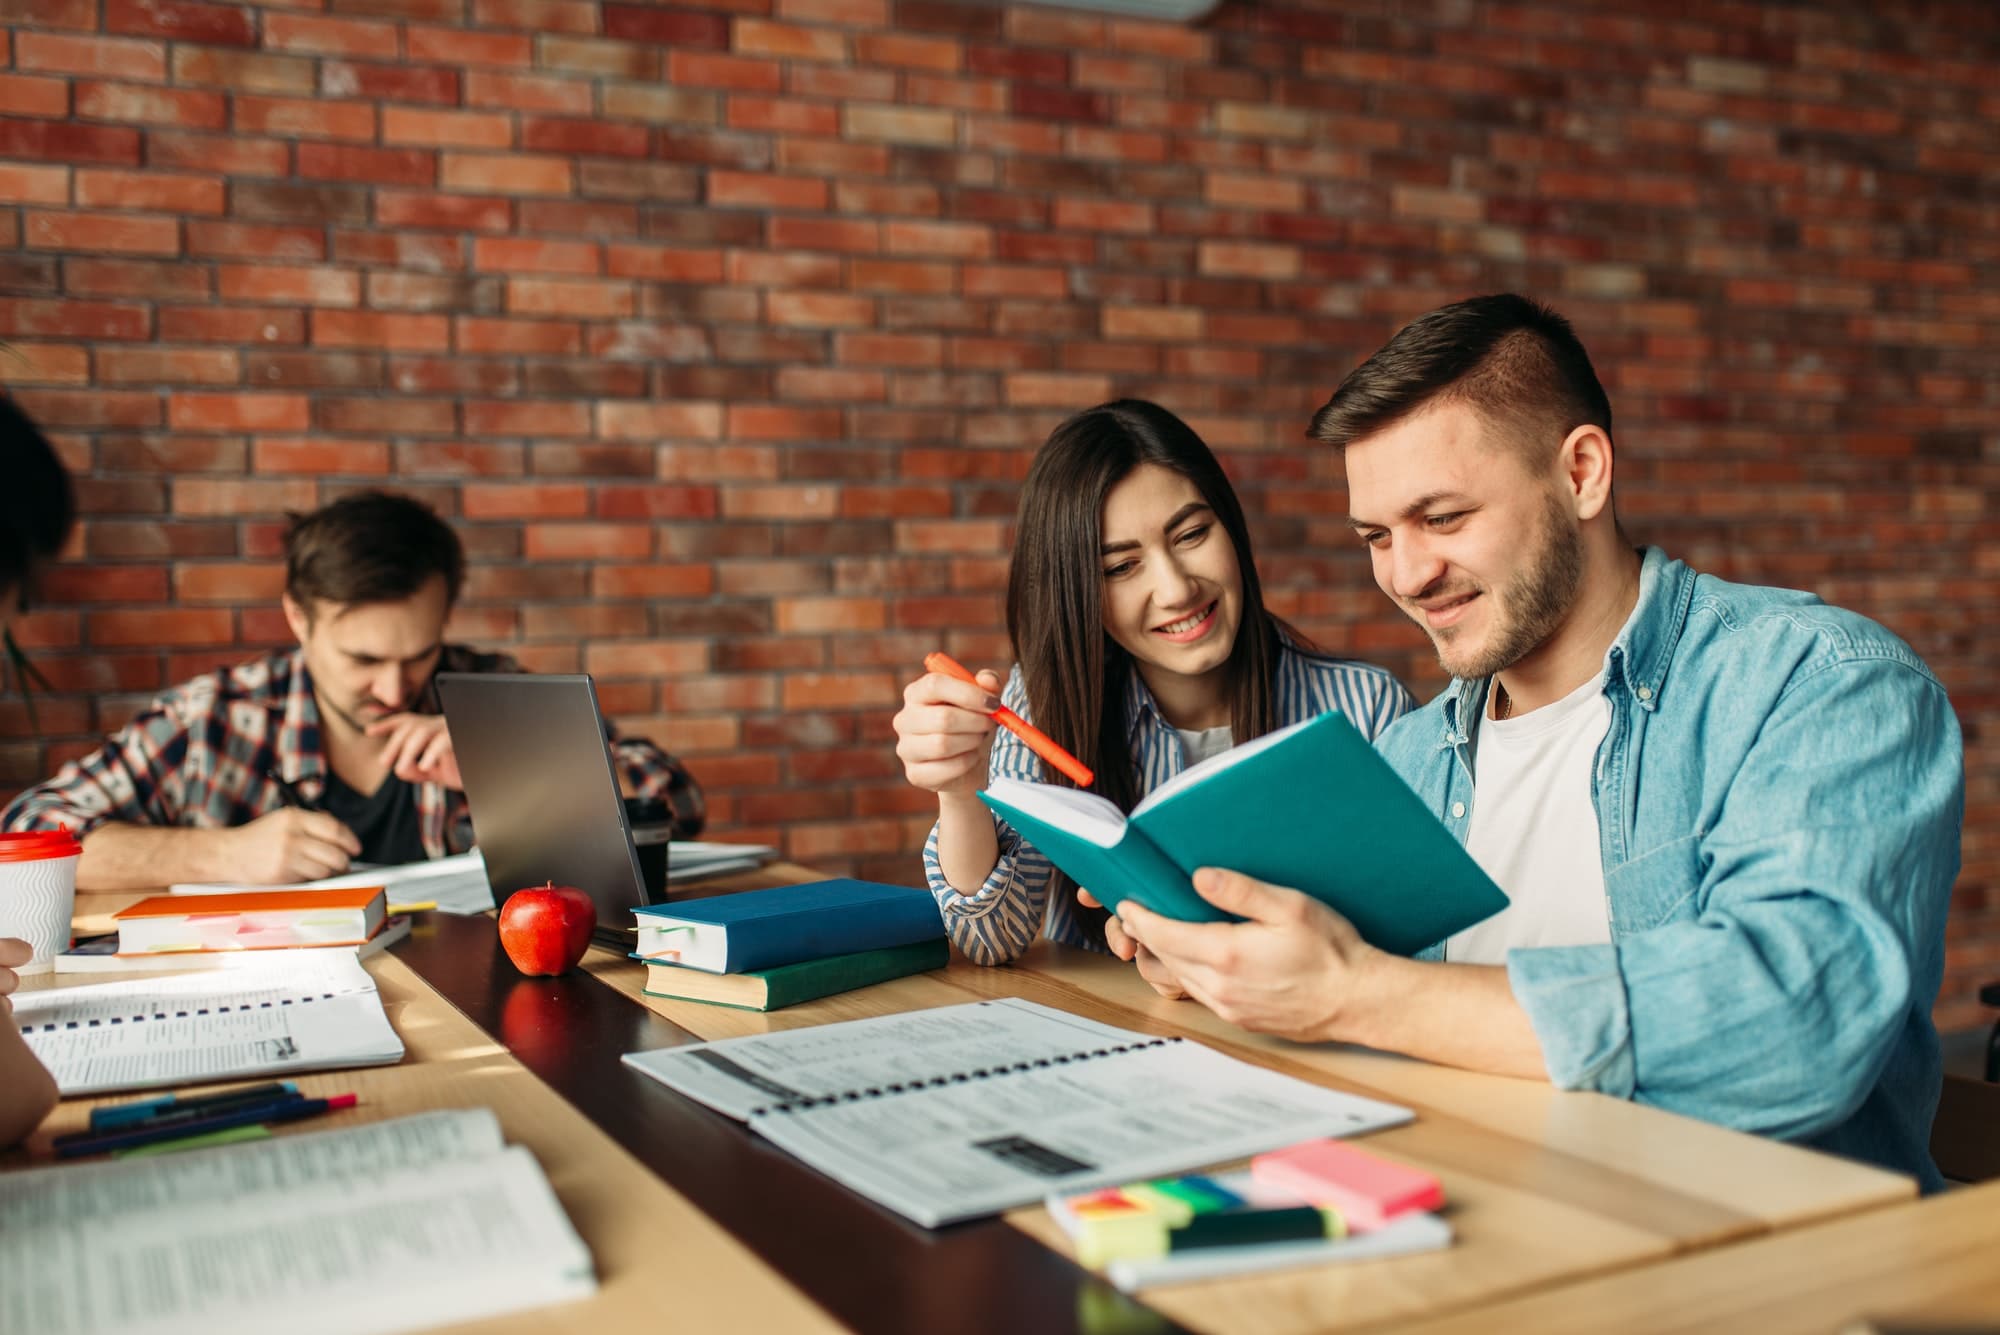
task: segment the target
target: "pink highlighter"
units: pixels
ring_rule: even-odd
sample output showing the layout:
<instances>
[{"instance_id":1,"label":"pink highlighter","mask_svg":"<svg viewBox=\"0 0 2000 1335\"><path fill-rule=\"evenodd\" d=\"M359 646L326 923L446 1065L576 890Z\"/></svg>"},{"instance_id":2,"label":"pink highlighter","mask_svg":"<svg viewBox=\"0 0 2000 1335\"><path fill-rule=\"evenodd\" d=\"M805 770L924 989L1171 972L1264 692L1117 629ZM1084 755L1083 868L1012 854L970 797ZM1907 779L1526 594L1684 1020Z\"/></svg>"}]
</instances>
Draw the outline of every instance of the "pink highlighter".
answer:
<instances>
[{"instance_id":1,"label":"pink highlighter","mask_svg":"<svg viewBox=\"0 0 2000 1335\"><path fill-rule=\"evenodd\" d=\"M1256 1156L1250 1161L1253 1180L1286 1190L1319 1207L1338 1211L1352 1232L1377 1229L1401 1214L1440 1207L1445 1199L1439 1179L1428 1173L1369 1154L1337 1139L1318 1139Z\"/></svg>"}]
</instances>

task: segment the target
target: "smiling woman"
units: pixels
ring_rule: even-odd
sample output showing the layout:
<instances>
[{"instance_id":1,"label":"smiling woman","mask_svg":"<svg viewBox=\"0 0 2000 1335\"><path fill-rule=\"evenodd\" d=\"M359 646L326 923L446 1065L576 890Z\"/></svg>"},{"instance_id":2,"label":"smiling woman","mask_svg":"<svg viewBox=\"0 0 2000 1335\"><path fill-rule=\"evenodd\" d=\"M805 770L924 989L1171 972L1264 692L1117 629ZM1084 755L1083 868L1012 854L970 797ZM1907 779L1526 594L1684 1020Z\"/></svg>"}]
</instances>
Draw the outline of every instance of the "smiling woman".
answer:
<instances>
[{"instance_id":1,"label":"smiling woman","mask_svg":"<svg viewBox=\"0 0 2000 1335\"><path fill-rule=\"evenodd\" d=\"M1241 504L1213 452L1185 422L1155 403L1124 399L1079 413L1058 427L1036 456L1023 487L1008 594L1008 628L1019 664L1004 684L990 671L975 685L932 674L910 684L895 724L908 779L940 797L940 820L925 849L928 877L953 938L972 959L990 964L1012 959L1042 933L1071 944L1107 948L1103 910L1077 902L1074 885L976 799L991 776L1046 779L1039 760L1009 733L996 741L988 702L997 695L1096 772L1095 790L1127 811L1151 790L1210 754L1328 710L1340 710L1371 738L1411 706L1407 692L1382 669L1320 655L1265 609Z\"/></svg>"}]
</instances>

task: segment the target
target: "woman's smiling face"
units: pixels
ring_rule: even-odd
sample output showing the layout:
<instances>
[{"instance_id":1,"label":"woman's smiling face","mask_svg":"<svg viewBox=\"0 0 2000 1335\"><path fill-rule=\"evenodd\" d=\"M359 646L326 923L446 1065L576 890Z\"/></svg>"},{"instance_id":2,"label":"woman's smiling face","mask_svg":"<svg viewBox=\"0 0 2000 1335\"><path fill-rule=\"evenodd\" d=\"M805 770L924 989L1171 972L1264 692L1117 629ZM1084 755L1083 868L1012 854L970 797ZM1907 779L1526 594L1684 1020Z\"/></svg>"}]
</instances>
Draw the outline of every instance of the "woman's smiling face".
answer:
<instances>
[{"instance_id":1,"label":"woman's smiling face","mask_svg":"<svg viewBox=\"0 0 2000 1335\"><path fill-rule=\"evenodd\" d=\"M1205 677L1226 668L1241 621L1242 581L1233 542L1193 482L1183 475L1154 464L1140 464L1107 494L1100 521L1104 629L1134 659L1150 682L1158 671L1191 678Z\"/></svg>"}]
</instances>

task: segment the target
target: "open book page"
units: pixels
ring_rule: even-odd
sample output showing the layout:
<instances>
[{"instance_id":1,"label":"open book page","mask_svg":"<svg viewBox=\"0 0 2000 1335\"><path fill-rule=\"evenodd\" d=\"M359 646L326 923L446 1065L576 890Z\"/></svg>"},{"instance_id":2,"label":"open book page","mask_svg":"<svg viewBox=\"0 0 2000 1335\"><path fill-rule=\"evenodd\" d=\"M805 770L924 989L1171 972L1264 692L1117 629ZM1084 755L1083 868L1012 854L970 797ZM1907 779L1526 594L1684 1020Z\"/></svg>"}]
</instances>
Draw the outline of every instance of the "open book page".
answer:
<instances>
[{"instance_id":1,"label":"open book page","mask_svg":"<svg viewBox=\"0 0 2000 1335\"><path fill-rule=\"evenodd\" d=\"M1125 832L1127 819L1114 803L1094 793L1002 776L991 781L985 791L993 797L1019 808L1029 815L1066 830L1103 848L1115 848Z\"/></svg>"},{"instance_id":2,"label":"open book page","mask_svg":"<svg viewBox=\"0 0 2000 1335\"><path fill-rule=\"evenodd\" d=\"M1320 1136L1355 1134L1409 1121L1409 1110L1331 1090L1251 1065L1185 1040L1148 1040L1148 1044L1075 1061L861 1099L770 1110L753 1116L752 1127L821 1172L928 1227L988 1214L1063 1192L1181 1172Z\"/></svg>"},{"instance_id":3,"label":"open book page","mask_svg":"<svg viewBox=\"0 0 2000 1335\"><path fill-rule=\"evenodd\" d=\"M217 1335L283 1330L289 1335L377 1335L463 1321L588 1295L596 1286L590 1257L528 1150L516 1147L482 1157L391 1173L333 1177L298 1190L264 1190L184 1209L144 1210L111 1218L8 1230L0 1240L0 1329L50 1335L161 1335L192 1330Z\"/></svg>"},{"instance_id":4,"label":"open book page","mask_svg":"<svg viewBox=\"0 0 2000 1335\"><path fill-rule=\"evenodd\" d=\"M1281 743L1294 733L1310 725L1314 719L1307 720L1276 730L1220 753L1186 769L1155 789L1136 805L1131 814L1136 817L1181 792L1193 787L1214 774L1245 762L1261 752Z\"/></svg>"},{"instance_id":5,"label":"open book page","mask_svg":"<svg viewBox=\"0 0 2000 1335\"><path fill-rule=\"evenodd\" d=\"M377 1179L445 1163L495 1155L504 1147L499 1124L489 1108L434 1111L337 1130L285 1135L250 1143L124 1160L101 1160L0 1174L0 1236L11 1237L18 1231L84 1225L146 1211L192 1212L266 1192L303 1194L326 1182L357 1177Z\"/></svg>"},{"instance_id":6,"label":"open book page","mask_svg":"<svg viewBox=\"0 0 2000 1335\"><path fill-rule=\"evenodd\" d=\"M740 1121L759 1107L924 1081L1097 1050L1121 1044L1154 1042L1150 1035L1115 1028L1029 1002L1006 998L625 1055L624 1062L683 1094Z\"/></svg>"},{"instance_id":7,"label":"open book page","mask_svg":"<svg viewBox=\"0 0 2000 1335\"><path fill-rule=\"evenodd\" d=\"M288 957L222 973L108 983L27 993L14 999L14 1017L29 1047L53 1074L64 1096L148 1088L253 1075L391 1063L401 1058L404 1048L386 1017L372 978L350 953L287 953Z\"/></svg>"},{"instance_id":8,"label":"open book page","mask_svg":"<svg viewBox=\"0 0 2000 1335\"><path fill-rule=\"evenodd\" d=\"M263 889L292 890L340 889L373 886L386 887L390 902L437 902L440 911L461 914L479 913L495 907L482 854L477 849L443 858L396 865L369 867L318 880L279 886L250 886L232 883L182 883L169 886L169 893L177 895L223 894Z\"/></svg>"}]
</instances>

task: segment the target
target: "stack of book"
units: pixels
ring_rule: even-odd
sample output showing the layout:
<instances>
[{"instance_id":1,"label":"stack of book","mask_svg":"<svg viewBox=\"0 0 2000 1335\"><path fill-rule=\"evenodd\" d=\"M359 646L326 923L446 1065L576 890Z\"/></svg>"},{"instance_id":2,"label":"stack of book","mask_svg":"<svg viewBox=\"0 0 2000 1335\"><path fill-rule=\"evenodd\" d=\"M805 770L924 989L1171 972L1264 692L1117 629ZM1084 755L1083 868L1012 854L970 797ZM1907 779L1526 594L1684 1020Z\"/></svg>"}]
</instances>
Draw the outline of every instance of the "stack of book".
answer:
<instances>
[{"instance_id":1,"label":"stack of book","mask_svg":"<svg viewBox=\"0 0 2000 1335\"><path fill-rule=\"evenodd\" d=\"M940 912L929 891L842 878L638 908L636 957L648 963L647 994L766 1011L945 966L950 956Z\"/></svg>"},{"instance_id":2,"label":"stack of book","mask_svg":"<svg viewBox=\"0 0 2000 1335\"><path fill-rule=\"evenodd\" d=\"M117 935L87 943L57 957L57 972L112 972L130 970L218 969L269 951L332 950L363 958L408 935L409 918L388 916L385 890L380 885L327 891L267 890L187 897L165 894L144 899L113 915Z\"/></svg>"}]
</instances>

